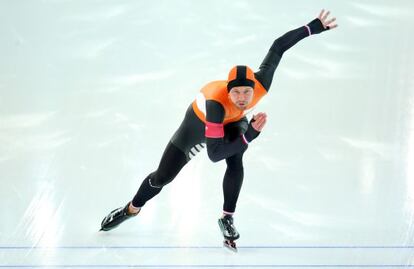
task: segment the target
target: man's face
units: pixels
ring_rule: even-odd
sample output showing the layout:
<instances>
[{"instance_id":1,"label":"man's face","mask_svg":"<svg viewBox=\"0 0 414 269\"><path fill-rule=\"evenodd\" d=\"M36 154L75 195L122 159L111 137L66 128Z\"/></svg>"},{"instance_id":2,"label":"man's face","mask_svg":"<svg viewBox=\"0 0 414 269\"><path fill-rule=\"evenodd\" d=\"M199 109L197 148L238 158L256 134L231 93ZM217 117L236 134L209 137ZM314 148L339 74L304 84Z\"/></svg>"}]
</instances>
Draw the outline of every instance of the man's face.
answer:
<instances>
[{"instance_id":1,"label":"man's face","mask_svg":"<svg viewBox=\"0 0 414 269\"><path fill-rule=\"evenodd\" d=\"M229 93L229 97L236 107L243 110L247 108L248 105L252 102L253 98L253 94L254 92L252 87L246 86L238 86L232 88Z\"/></svg>"}]
</instances>

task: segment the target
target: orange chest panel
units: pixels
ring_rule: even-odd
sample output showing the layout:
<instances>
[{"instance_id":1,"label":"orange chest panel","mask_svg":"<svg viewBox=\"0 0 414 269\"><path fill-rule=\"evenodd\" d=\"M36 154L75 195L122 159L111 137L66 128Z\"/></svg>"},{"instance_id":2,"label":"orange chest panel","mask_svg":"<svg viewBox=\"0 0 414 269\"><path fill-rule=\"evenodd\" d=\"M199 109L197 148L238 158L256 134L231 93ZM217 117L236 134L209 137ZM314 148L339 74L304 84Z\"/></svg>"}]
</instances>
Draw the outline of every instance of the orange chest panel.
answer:
<instances>
[{"instance_id":1,"label":"orange chest panel","mask_svg":"<svg viewBox=\"0 0 414 269\"><path fill-rule=\"evenodd\" d=\"M213 100L219 102L223 107L225 111L225 115L223 123L226 124L232 122L236 122L242 118L249 112L253 109L260 100L267 92L264 88L259 81L255 80L255 85L253 99L252 101L245 110L241 110L234 105L231 101L228 95L227 86L227 81L214 81L210 83L203 87L198 95L194 101L192 105L195 112L198 117L204 122L206 122L206 107L205 102L208 100Z\"/></svg>"}]
</instances>

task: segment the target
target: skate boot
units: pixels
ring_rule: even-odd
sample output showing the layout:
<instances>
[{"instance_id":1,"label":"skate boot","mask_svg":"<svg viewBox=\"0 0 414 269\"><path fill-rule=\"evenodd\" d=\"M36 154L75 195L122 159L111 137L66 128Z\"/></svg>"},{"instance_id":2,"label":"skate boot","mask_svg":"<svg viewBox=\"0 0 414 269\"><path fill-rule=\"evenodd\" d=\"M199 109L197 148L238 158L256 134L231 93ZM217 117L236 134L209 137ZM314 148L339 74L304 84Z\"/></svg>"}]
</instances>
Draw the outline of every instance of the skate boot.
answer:
<instances>
[{"instance_id":1,"label":"skate boot","mask_svg":"<svg viewBox=\"0 0 414 269\"><path fill-rule=\"evenodd\" d=\"M128 219L135 216L140 212L133 214L128 213L129 202L127 205L114 210L105 217L101 223L101 227L100 231L107 231L111 230L115 228L123 222Z\"/></svg>"},{"instance_id":2,"label":"skate boot","mask_svg":"<svg viewBox=\"0 0 414 269\"><path fill-rule=\"evenodd\" d=\"M232 251L237 252L237 247L235 242L234 241L238 239L240 236L233 223L233 219L231 215L225 215L225 216L219 219L218 222L219 226L224 238L223 246L227 248Z\"/></svg>"}]
</instances>

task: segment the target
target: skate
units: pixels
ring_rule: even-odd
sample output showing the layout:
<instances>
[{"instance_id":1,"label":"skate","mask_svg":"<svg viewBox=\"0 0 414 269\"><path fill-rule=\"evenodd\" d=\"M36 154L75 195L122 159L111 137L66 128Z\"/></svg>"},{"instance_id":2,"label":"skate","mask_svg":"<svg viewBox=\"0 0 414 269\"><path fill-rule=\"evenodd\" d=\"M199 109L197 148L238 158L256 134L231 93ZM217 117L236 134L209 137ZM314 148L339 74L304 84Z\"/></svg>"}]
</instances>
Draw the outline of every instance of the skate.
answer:
<instances>
[{"instance_id":1,"label":"skate","mask_svg":"<svg viewBox=\"0 0 414 269\"><path fill-rule=\"evenodd\" d=\"M113 229L120 225L121 223L130 218L136 216L139 212L135 214L129 214L128 212L129 202L126 206L118 208L109 213L103 220L101 223L101 227L100 231L108 231Z\"/></svg>"},{"instance_id":2,"label":"skate","mask_svg":"<svg viewBox=\"0 0 414 269\"><path fill-rule=\"evenodd\" d=\"M219 219L218 222L219 226L224 238L223 246L230 250L234 252L237 252L237 247L235 242L240 236L233 223L233 219L231 215L225 215L225 216Z\"/></svg>"}]
</instances>

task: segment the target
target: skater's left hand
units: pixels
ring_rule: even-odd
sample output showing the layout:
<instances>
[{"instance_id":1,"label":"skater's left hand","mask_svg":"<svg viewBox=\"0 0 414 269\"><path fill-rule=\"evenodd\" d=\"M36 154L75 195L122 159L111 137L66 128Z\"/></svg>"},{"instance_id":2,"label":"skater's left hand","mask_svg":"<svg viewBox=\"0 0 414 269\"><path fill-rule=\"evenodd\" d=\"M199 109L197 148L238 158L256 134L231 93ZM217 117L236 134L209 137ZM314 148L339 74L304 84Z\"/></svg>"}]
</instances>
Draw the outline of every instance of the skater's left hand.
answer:
<instances>
[{"instance_id":1,"label":"skater's left hand","mask_svg":"<svg viewBox=\"0 0 414 269\"><path fill-rule=\"evenodd\" d=\"M330 14L330 11L326 11L323 9L322 9L318 17L318 18L322 23L324 28L327 30L333 29L337 27L338 25L335 23L336 19L335 17L331 18L328 18Z\"/></svg>"},{"instance_id":2,"label":"skater's left hand","mask_svg":"<svg viewBox=\"0 0 414 269\"><path fill-rule=\"evenodd\" d=\"M267 117L266 113L263 113L261 112L255 115L254 115L249 124L247 130L245 134L244 134L246 139L248 142L249 143L256 138L257 138L260 133L264 127L266 123L267 119Z\"/></svg>"},{"instance_id":3,"label":"skater's left hand","mask_svg":"<svg viewBox=\"0 0 414 269\"><path fill-rule=\"evenodd\" d=\"M252 126L256 131L261 132L266 123L267 118L267 114L262 112L259 113L253 116L252 125Z\"/></svg>"}]
</instances>

